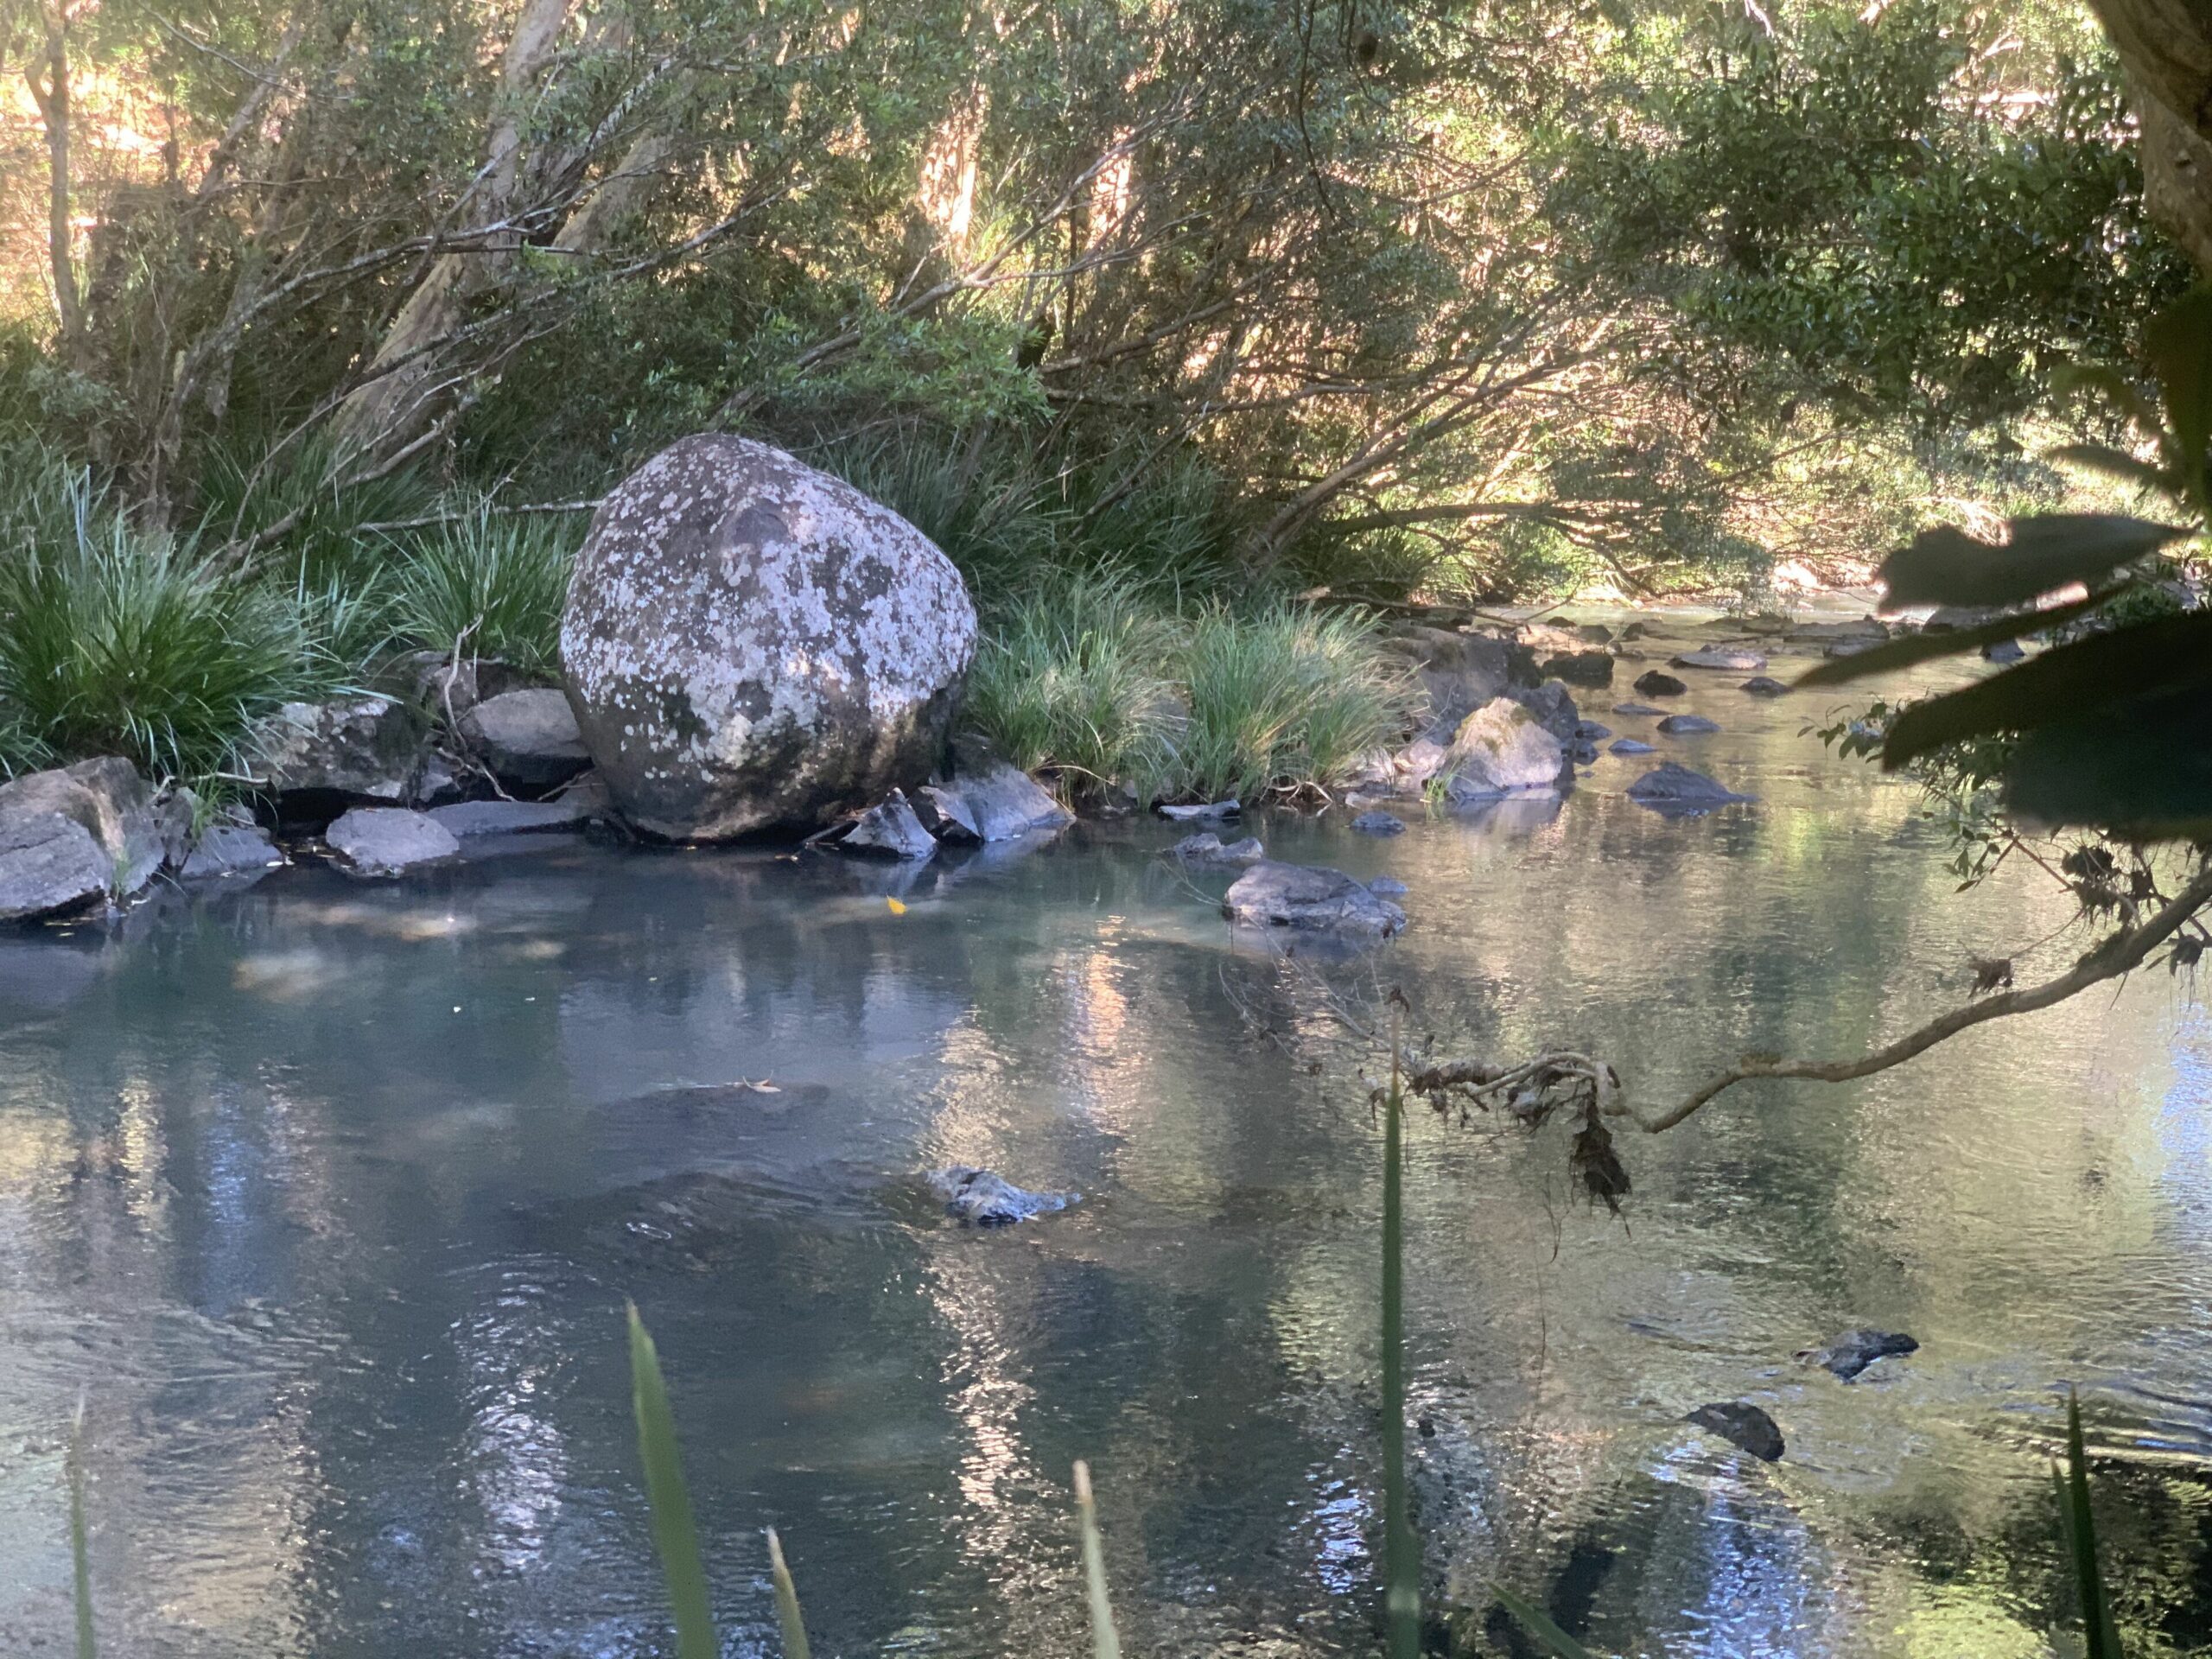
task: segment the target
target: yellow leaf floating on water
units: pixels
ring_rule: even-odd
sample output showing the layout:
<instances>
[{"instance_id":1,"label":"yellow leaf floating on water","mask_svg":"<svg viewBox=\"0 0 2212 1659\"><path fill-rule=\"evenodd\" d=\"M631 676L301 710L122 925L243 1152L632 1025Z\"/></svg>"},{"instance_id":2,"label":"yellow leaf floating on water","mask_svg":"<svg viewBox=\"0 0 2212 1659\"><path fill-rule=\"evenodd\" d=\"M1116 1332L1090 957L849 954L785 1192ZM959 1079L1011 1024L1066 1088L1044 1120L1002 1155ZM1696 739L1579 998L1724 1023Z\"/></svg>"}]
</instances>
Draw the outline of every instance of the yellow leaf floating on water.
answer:
<instances>
[{"instance_id":1,"label":"yellow leaf floating on water","mask_svg":"<svg viewBox=\"0 0 2212 1659\"><path fill-rule=\"evenodd\" d=\"M907 912L907 906L897 898L887 898L887 903L890 912L895 915L902 915Z\"/></svg>"}]
</instances>

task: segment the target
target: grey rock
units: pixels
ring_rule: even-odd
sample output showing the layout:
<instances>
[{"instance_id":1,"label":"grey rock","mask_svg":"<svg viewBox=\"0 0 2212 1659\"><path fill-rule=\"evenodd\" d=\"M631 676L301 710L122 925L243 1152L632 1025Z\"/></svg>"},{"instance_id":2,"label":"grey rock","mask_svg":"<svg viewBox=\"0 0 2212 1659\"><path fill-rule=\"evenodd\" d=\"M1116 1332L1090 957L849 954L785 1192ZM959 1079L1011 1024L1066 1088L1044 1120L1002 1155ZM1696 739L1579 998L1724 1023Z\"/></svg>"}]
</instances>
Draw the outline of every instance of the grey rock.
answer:
<instances>
[{"instance_id":1,"label":"grey rock","mask_svg":"<svg viewBox=\"0 0 2212 1659\"><path fill-rule=\"evenodd\" d=\"M1916 1351L1919 1344L1908 1334L1863 1328L1847 1332L1818 1348L1798 1351L1797 1357L1824 1367L1846 1382L1853 1381L1879 1358L1906 1356Z\"/></svg>"},{"instance_id":2,"label":"grey rock","mask_svg":"<svg viewBox=\"0 0 2212 1659\"><path fill-rule=\"evenodd\" d=\"M1687 694L1688 683L1675 677L1656 669L1646 671L1633 683L1633 689L1645 697L1676 696Z\"/></svg>"},{"instance_id":3,"label":"grey rock","mask_svg":"<svg viewBox=\"0 0 2212 1659\"><path fill-rule=\"evenodd\" d=\"M1635 702L1627 702L1614 705L1611 712L1626 716L1653 716L1663 715L1665 711L1659 708L1645 703Z\"/></svg>"},{"instance_id":4,"label":"grey rock","mask_svg":"<svg viewBox=\"0 0 2212 1659\"><path fill-rule=\"evenodd\" d=\"M1605 625L1593 623L1575 624L1573 631L1579 639L1587 643L1598 645L1605 645L1612 643L1614 637L1613 630Z\"/></svg>"},{"instance_id":5,"label":"grey rock","mask_svg":"<svg viewBox=\"0 0 2212 1659\"><path fill-rule=\"evenodd\" d=\"M1515 698L1502 696L1469 715L1455 732L1445 766L1451 775L1446 789L1454 800L1473 800L1523 791L1556 789L1565 760L1564 746L1529 709Z\"/></svg>"},{"instance_id":6,"label":"grey rock","mask_svg":"<svg viewBox=\"0 0 2212 1659\"><path fill-rule=\"evenodd\" d=\"M1980 654L1986 660L2000 664L2009 664L2024 660L2026 655L2024 649L2014 639L1989 643L1981 647Z\"/></svg>"},{"instance_id":7,"label":"grey rock","mask_svg":"<svg viewBox=\"0 0 2212 1659\"><path fill-rule=\"evenodd\" d=\"M1764 654L1750 649L1716 646L1703 648L1677 655L1669 659L1671 665L1686 668L1752 673L1766 669L1768 660Z\"/></svg>"},{"instance_id":8,"label":"grey rock","mask_svg":"<svg viewBox=\"0 0 2212 1659\"><path fill-rule=\"evenodd\" d=\"M988 1169L957 1165L931 1172L926 1179L944 1203L947 1212L965 1224L977 1226L1010 1225L1066 1209L1079 1201L1080 1194L1070 1192L1034 1192L1017 1187Z\"/></svg>"},{"instance_id":9,"label":"grey rock","mask_svg":"<svg viewBox=\"0 0 2212 1659\"><path fill-rule=\"evenodd\" d=\"M1603 649L1554 655L1541 664L1541 673L1571 684L1593 689L1601 689L1611 686L1615 671L1615 659Z\"/></svg>"},{"instance_id":10,"label":"grey rock","mask_svg":"<svg viewBox=\"0 0 2212 1659\"><path fill-rule=\"evenodd\" d=\"M1379 938L1393 935L1404 926L1404 912L1351 878L1336 870L1263 861L1249 868L1229 889L1224 901L1224 913L1233 922L1249 925Z\"/></svg>"},{"instance_id":11,"label":"grey rock","mask_svg":"<svg viewBox=\"0 0 2212 1659\"><path fill-rule=\"evenodd\" d=\"M1627 792L1631 799L1669 816L1698 816L1723 805L1751 798L1733 792L1708 777L1668 760L1629 786Z\"/></svg>"},{"instance_id":12,"label":"grey rock","mask_svg":"<svg viewBox=\"0 0 2212 1659\"><path fill-rule=\"evenodd\" d=\"M461 765L434 746L426 753L408 803L421 810L490 796L490 784L478 767Z\"/></svg>"},{"instance_id":13,"label":"grey rock","mask_svg":"<svg viewBox=\"0 0 2212 1659\"><path fill-rule=\"evenodd\" d=\"M492 835L546 832L581 828L593 816L589 796L572 793L553 800L533 802L494 799L459 803L431 809L426 816L459 840Z\"/></svg>"},{"instance_id":14,"label":"grey rock","mask_svg":"<svg viewBox=\"0 0 2212 1659\"><path fill-rule=\"evenodd\" d=\"M219 879L257 873L284 865L286 858L265 831L257 826L218 823L208 825L181 866L180 876L188 881Z\"/></svg>"},{"instance_id":15,"label":"grey rock","mask_svg":"<svg viewBox=\"0 0 2212 1659\"><path fill-rule=\"evenodd\" d=\"M912 810L902 791L893 787L881 802L864 813L836 845L842 850L912 861L927 860L936 853L938 842Z\"/></svg>"},{"instance_id":16,"label":"grey rock","mask_svg":"<svg viewBox=\"0 0 2212 1659\"><path fill-rule=\"evenodd\" d=\"M1624 738L1616 741L1609 746L1610 752L1618 755L1630 756L1657 753L1655 746L1633 739Z\"/></svg>"},{"instance_id":17,"label":"grey rock","mask_svg":"<svg viewBox=\"0 0 2212 1659\"><path fill-rule=\"evenodd\" d=\"M344 801L399 803L413 798L426 755L429 728L422 715L404 702L372 695L320 703L289 702L256 724L243 744L246 775L255 785L279 796L327 795Z\"/></svg>"},{"instance_id":18,"label":"grey rock","mask_svg":"<svg viewBox=\"0 0 2212 1659\"><path fill-rule=\"evenodd\" d=\"M1582 741L1593 743L1600 741L1612 735L1611 728L1595 721L1586 719L1579 722L1574 736Z\"/></svg>"},{"instance_id":19,"label":"grey rock","mask_svg":"<svg viewBox=\"0 0 2212 1659\"><path fill-rule=\"evenodd\" d=\"M1818 642L1852 641L1862 645L1883 642L1890 637L1890 628L1880 619L1870 615L1862 618L1827 622L1801 623L1794 625L1789 631L1791 638L1802 641Z\"/></svg>"},{"instance_id":20,"label":"grey rock","mask_svg":"<svg viewBox=\"0 0 2212 1659\"><path fill-rule=\"evenodd\" d=\"M1662 734L1675 736L1714 734L1721 729L1718 723L1703 716L1689 714L1669 715L1660 721L1656 728Z\"/></svg>"},{"instance_id":21,"label":"grey rock","mask_svg":"<svg viewBox=\"0 0 2212 1659\"><path fill-rule=\"evenodd\" d=\"M326 830L326 841L354 874L368 876L396 875L406 870L454 856L461 851L458 840L447 828L426 814L398 808L354 808L342 815Z\"/></svg>"},{"instance_id":22,"label":"grey rock","mask_svg":"<svg viewBox=\"0 0 2212 1659\"><path fill-rule=\"evenodd\" d=\"M1711 1432L1755 1457L1771 1463L1781 1459L1786 1445L1781 1431L1770 1414L1758 1407L1740 1401L1703 1404L1686 1415L1686 1421Z\"/></svg>"},{"instance_id":23,"label":"grey rock","mask_svg":"<svg viewBox=\"0 0 2212 1659\"><path fill-rule=\"evenodd\" d=\"M1404 896L1408 891L1407 885L1402 880L1389 875L1374 877L1366 884L1370 892L1386 899L1394 899Z\"/></svg>"},{"instance_id":24,"label":"grey rock","mask_svg":"<svg viewBox=\"0 0 2212 1659\"><path fill-rule=\"evenodd\" d=\"M651 460L604 499L578 557L561 627L561 657L582 738L624 814L642 830L675 840L719 840L763 830L814 830L899 788L924 783L939 758L977 636L975 607L954 565L911 524L847 484L753 440L709 433L683 440Z\"/></svg>"},{"instance_id":25,"label":"grey rock","mask_svg":"<svg viewBox=\"0 0 2212 1659\"><path fill-rule=\"evenodd\" d=\"M42 914L74 906L97 897L128 898L140 892L162 868L175 829L157 811L152 789L128 760L110 756L81 761L67 767L31 773L0 785L0 830L12 824L9 851L0 857L0 919ZM87 858L82 842L51 821L57 818L74 823L94 850L99 867L97 878L86 886Z\"/></svg>"},{"instance_id":26,"label":"grey rock","mask_svg":"<svg viewBox=\"0 0 2212 1659\"><path fill-rule=\"evenodd\" d=\"M1427 700L1429 723L1449 730L1467 715L1517 683L1534 683L1537 677L1534 654L1527 646L1490 633L1468 633L1421 626L1409 626L1394 632L1385 641L1386 648L1404 660Z\"/></svg>"},{"instance_id":27,"label":"grey rock","mask_svg":"<svg viewBox=\"0 0 2212 1659\"><path fill-rule=\"evenodd\" d=\"M1506 695L1528 708L1547 730L1563 743L1572 741L1580 722L1580 713L1567 687L1557 680L1548 680L1539 686L1511 689Z\"/></svg>"},{"instance_id":28,"label":"grey rock","mask_svg":"<svg viewBox=\"0 0 2212 1659\"><path fill-rule=\"evenodd\" d=\"M1074 815L1024 771L1001 761L993 761L964 772L944 788L957 794L980 839L987 843L1013 840L1033 832L1058 830L1074 822Z\"/></svg>"},{"instance_id":29,"label":"grey rock","mask_svg":"<svg viewBox=\"0 0 2212 1659\"><path fill-rule=\"evenodd\" d=\"M942 841L971 844L982 842L983 836L974 814L957 789L931 784L918 789L912 799L913 809L925 827Z\"/></svg>"},{"instance_id":30,"label":"grey rock","mask_svg":"<svg viewBox=\"0 0 2212 1659\"><path fill-rule=\"evenodd\" d=\"M504 788L532 794L556 788L587 770L592 763L567 696L557 690L533 689L510 691L482 700L461 718L461 734Z\"/></svg>"},{"instance_id":31,"label":"grey rock","mask_svg":"<svg viewBox=\"0 0 2212 1659\"><path fill-rule=\"evenodd\" d=\"M1408 826L1402 819L1392 814L1380 811L1370 811L1361 814L1351 820L1351 827L1360 833L1383 837L1394 836L1403 833Z\"/></svg>"},{"instance_id":32,"label":"grey rock","mask_svg":"<svg viewBox=\"0 0 2212 1659\"><path fill-rule=\"evenodd\" d=\"M1234 800L1187 804L1160 804L1156 809L1161 817L1175 822L1192 822L1241 816L1241 803Z\"/></svg>"},{"instance_id":33,"label":"grey rock","mask_svg":"<svg viewBox=\"0 0 2212 1659\"><path fill-rule=\"evenodd\" d=\"M114 862L89 830L73 817L55 810L0 812L0 922L25 919L70 911L99 899L106 895Z\"/></svg>"},{"instance_id":34,"label":"grey rock","mask_svg":"<svg viewBox=\"0 0 2212 1659\"><path fill-rule=\"evenodd\" d=\"M1748 694L1763 697L1775 697L1787 695L1791 689L1787 683L1762 674L1743 682L1739 689Z\"/></svg>"},{"instance_id":35,"label":"grey rock","mask_svg":"<svg viewBox=\"0 0 2212 1659\"><path fill-rule=\"evenodd\" d=\"M1208 866L1243 866L1257 862L1265 857L1263 844L1255 837L1248 836L1227 845L1211 831L1194 834L1176 843L1172 855L1185 863Z\"/></svg>"},{"instance_id":36,"label":"grey rock","mask_svg":"<svg viewBox=\"0 0 2212 1659\"><path fill-rule=\"evenodd\" d=\"M1425 734L1413 739L1391 759L1396 785L1417 791L1446 766L1451 759L1451 729L1446 730L1440 737Z\"/></svg>"}]
</instances>

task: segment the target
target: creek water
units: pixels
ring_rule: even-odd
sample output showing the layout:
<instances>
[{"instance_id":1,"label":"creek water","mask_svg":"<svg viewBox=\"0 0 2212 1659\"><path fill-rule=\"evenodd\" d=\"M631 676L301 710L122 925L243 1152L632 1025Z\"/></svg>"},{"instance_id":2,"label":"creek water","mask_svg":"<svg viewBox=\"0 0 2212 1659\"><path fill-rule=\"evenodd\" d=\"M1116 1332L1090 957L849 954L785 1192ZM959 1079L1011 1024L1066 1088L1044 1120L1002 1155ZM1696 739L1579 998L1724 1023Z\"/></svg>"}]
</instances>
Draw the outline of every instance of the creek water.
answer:
<instances>
[{"instance_id":1,"label":"creek water","mask_svg":"<svg viewBox=\"0 0 2212 1659\"><path fill-rule=\"evenodd\" d=\"M1803 699L1764 703L1705 673L1684 702L1724 729L1675 742L1585 691L1585 712L1758 798L1700 818L1662 818L1623 793L1649 762L1604 755L1565 804L1428 816L1387 841L1283 812L1252 822L1276 855L1405 881L1405 935L1351 960L1284 955L1231 935L1213 904L1227 877L1185 877L1160 856L1179 831L1154 819L1082 824L1058 840L898 873L828 855L613 850L559 839L512 842L428 879L376 887L310 868L168 906L112 933L79 925L0 944L0 1649L62 1653L72 1642L64 1446L83 1396L95 1601L105 1651L130 1656L612 1656L671 1652L630 1420L622 1306L634 1298L667 1366L727 1653L776 1651L762 1527L781 1529L820 1653L1041 1656L1087 1652L1067 1486L1071 1459L1091 1460L1127 1650L1150 1655L1371 1652L1380 1134L1365 1102L1371 1027L1395 986L1437 1051L1511 1056L1566 1042L1609 1058L1639 1101L1663 1102L1746 1050L1847 1054L1965 995L1970 957L2018 953L2024 977L2080 950L2066 895L2025 862L1958 895L1916 790L1802 737ZM1565 1132L1414 1114L1408 1154L1412 1448L1433 1588L1496 1652L1522 1651L1489 1609L1503 1580L1608 1651L1691 1655L2044 1655L2068 1603L2048 1473L2070 1385L2089 1416L2110 1567L2127 1618L2179 1650L2211 1640L2212 1027L2163 972L1969 1035L1864 1084L1745 1085L1665 1136L1621 1135L1636 1190L1618 1219L1570 1193ZM1084 1196L1070 1211L1001 1230L953 1226L918 1177L955 1161ZM1859 1324L1910 1332L1923 1346L1847 1385L1792 1354ZM1789 1450L1762 1465L1681 1420L1707 1400L1764 1405Z\"/></svg>"}]
</instances>

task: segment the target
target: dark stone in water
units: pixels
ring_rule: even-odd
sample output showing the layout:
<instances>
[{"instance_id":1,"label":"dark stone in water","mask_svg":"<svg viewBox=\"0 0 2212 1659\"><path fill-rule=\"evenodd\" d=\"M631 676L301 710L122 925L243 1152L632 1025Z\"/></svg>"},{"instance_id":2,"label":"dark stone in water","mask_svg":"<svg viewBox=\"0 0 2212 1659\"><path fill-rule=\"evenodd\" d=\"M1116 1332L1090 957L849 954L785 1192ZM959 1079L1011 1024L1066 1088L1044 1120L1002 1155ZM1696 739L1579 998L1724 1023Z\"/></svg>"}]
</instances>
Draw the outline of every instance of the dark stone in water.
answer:
<instances>
[{"instance_id":1,"label":"dark stone in water","mask_svg":"<svg viewBox=\"0 0 2212 1659\"><path fill-rule=\"evenodd\" d=\"M1546 676L1586 688L1602 688L1611 685L1616 661L1607 652L1600 649L1553 656L1543 662L1541 671Z\"/></svg>"},{"instance_id":2,"label":"dark stone in water","mask_svg":"<svg viewBox=\"0 0 2212 1659\"><path fill-rule=\"evenodd\" d=\"M1671 735L1702 734L1718 732L1721 729L1717 722L1705 717L1694 715L1675 715L1662 720L1656 728L1662 734Z\"/></svg>"},{"instance_id":3,"label":"dark stone in water","mask_svg":"<svg viewBox=\"0 0 2212 1659\"><path fill-rule=\"evenodd\" d=\"M1669 760L1632 784L1627 791L1630 798L1668 815L1691 816L1708 811L1719 806L1750 798L1730 791L1717 781Z\"/></svg>"},{"instance_id":4,"label":"dark stone in water","mask_svg":"<svg viewBox=\"0 0 2212 1659\"><path fill-rule=\"evenodd\" d=\"M1986 660L2000 664L2009 664L2022 661L2027 653L2015 640L2005 640L1985 645L1981 649L1981 655Z\"/></svg>"},{"instance_id":5,"label":"dark stone in water","mask_svg":"<svg viewBox=\"0 0 2212 1659\"><path fill-rule=\"evenodd\" d=\"M1241 803L1235 799L1192 804L1160 804L1156 809L1160 815L1173 821L1184 822L1241 816Z\"/></svg>"},{"instance_id":6,"label":"dark stone in water","mask_svg":"<svg viewBox=\"0 0 2212 1659\"><path fill-rule=\"evenodd\" d=\"M1768 676L1758 675L1743 683L1739 689L1751 695L1764 697L1774 697L1787 695L1790 688L1784 683Z\"/></svg>"},{"instance_id":7,"label":"dark stone in water","mask_svg":"<svg viewBox=\"0 0 2212 1659\"><path fill-rule=\"evenodd\" d=\"M1848 1383L1880 1358L1908 1355L1916 1351L1920 1344L1908 1334L1862 1328L1843 1333L1821 1347L1799 1351L1796 1357L1821 1366Z\"/></svg>"},{"instance_id":8,"label":"dark stone in water","mask_svg":"<svg viewBox=\"0 0 2212 1659\"><path fill-rule=\"evenodd\" d=\"M1256 837L1251 836L1225 845L1215 833L1207 830L1186 837L1172 849L1173 856L1185 863L1216 866L1242 866L1256 862L1265 857L1263 843Z\"/></svg>"},{"instance_id":9,"label":"dark stone in water","mask_svg":"<svg viewBox=\"0 0 2212 1659\"><path fill-rule=\"evenodd\" d=\"M1613 706L1613 712L1618 715L1636 716L1655 716L1662 715L1665 710L1648 704L1633 702L1626 702Z\"/></svg>"},{"instance_id":10,"label":"dark stone in water","mask_svg":"<svg viewBox=\"0 0 2212 1659\"><path fill-rule=\"evenodd\" d=\"M1688 688L1686 682L1656 669L1646 672L1633 682L1633 690L1648 697L1673 696L1685 695Z\"/></svg>"},{"instance_id":11,"label":"dark stone in water","mask_svg":"<svg viewBox=\"0 0 2212 1659\"><path fill-rule=\"evenodd\" d=\"M1392 836L1403 833L1407 827L1403 820L1391 814L1380 811L1368 811L1361 814L1351 821L1351 828L1362 833L1383 837Z\"/></svg>"},{"instance_id":12,"label":"dark stone in water","mask_svg":"<svg viewBox=\"0 0 2212 1659\"><path fill-rule=\"evenodd\" d=\"M1578 723L1575 736L1580 741L1590 743L1600 741L1612 734L1611 728L1597 721L1586 719Z\"/></svg>"},{"instance_id":13,"label":"dark stone in water","mask_svg":"<svg viewBox=\"0 0 2212 1659\"><path fill-rule=\"evenodd\" d=\"M1609 745L1610 752L1618 755L1629 756L1645 755L1656 753L1655 746L1634 739L1622 738Z\"/></svg>"},{"instance_id":14,"label":"dark stone in water","mask_svg":"<svg viewBox=\"0 0 2212 1659\"><path fill-rule=\"evenodd\" d=\"M1758 1407L1740 1402L1707 1402L1688 1414L1685 1420L1726 1440L1751 1455L1770 1463L1781 1459L1786 1446L1780 1429L1770 1414Z\"/></svg>"},{"instance_id":15,"label":"dark stone in water","mask_svg":"<svg viewBox=\"0 0 2212 1659\"><path fill-rule=\"evenodd\" d=\"M1382 898L1395 898L1404 896L1408 890L1405 883L1393 876L1382 875L1370 880L1366 885L1370 892Z\"/></svg>"},{"instance_id":16,"label":"dark stone in water","mask_svg":"<svg viewBox=\"0 0 2212 1659\"><path fill-rule=\"evenodd\" d=\"M1405 912L1340 871L1265 861L1250 867L1226 893L1222 909L1231 921L1248 925L1357 936L1390 937L1404 926Z\"/></svg>"},{"instance_id":17,"label":"dark stone in water","mask_svg":"<svg viewBox=\"0 0 2212 1659\"><path fill-rule=\"evenodd\" d=\"M953 1166L931 1172L927 1179L931 1187L945 1200L946 1211L965 1224L978 1226L1008 1225L1062 1210L1078 1201L1080 1194L1071 1192L1031 1192L1014 1185L990 1171L974 1166Z\"/></svg>"}]
</instances>

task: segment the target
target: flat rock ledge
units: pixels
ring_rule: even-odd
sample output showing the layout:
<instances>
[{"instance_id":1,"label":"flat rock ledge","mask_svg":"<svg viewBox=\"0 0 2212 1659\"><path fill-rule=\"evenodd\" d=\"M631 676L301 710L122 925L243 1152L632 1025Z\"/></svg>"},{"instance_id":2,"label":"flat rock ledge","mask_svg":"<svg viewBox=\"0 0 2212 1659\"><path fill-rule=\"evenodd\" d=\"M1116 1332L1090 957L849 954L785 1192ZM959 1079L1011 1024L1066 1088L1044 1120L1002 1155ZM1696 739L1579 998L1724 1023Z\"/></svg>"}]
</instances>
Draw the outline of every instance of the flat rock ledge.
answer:
<instances>
[{"instance_id":1,"label":"flat rock ledge","mask_svg":"<svg viewBox=\"0 0 2212 1659\"><path fill-rule=\"evenodd\" d=\"M1402 930L1407 919L1403 910L1341 871L1264 860L1252 866L1230 886L1223 901L1224 914L1234 923L1249 926L1286 929L1357 938L1387 938Z\"/></svg>"},{"instance_id":2,"label":"flat rock ledge","mask_svg":"<svg viewBox=\"0 0 2212 1659\"><path fill-rule=\"evenodd\" d=\"M427 814L400 808L356 808L340 816L326 831L326 842L353 874L370 877L392 876L459 855L460 842L448 829Z\"/></svg>"}]
</instances>

